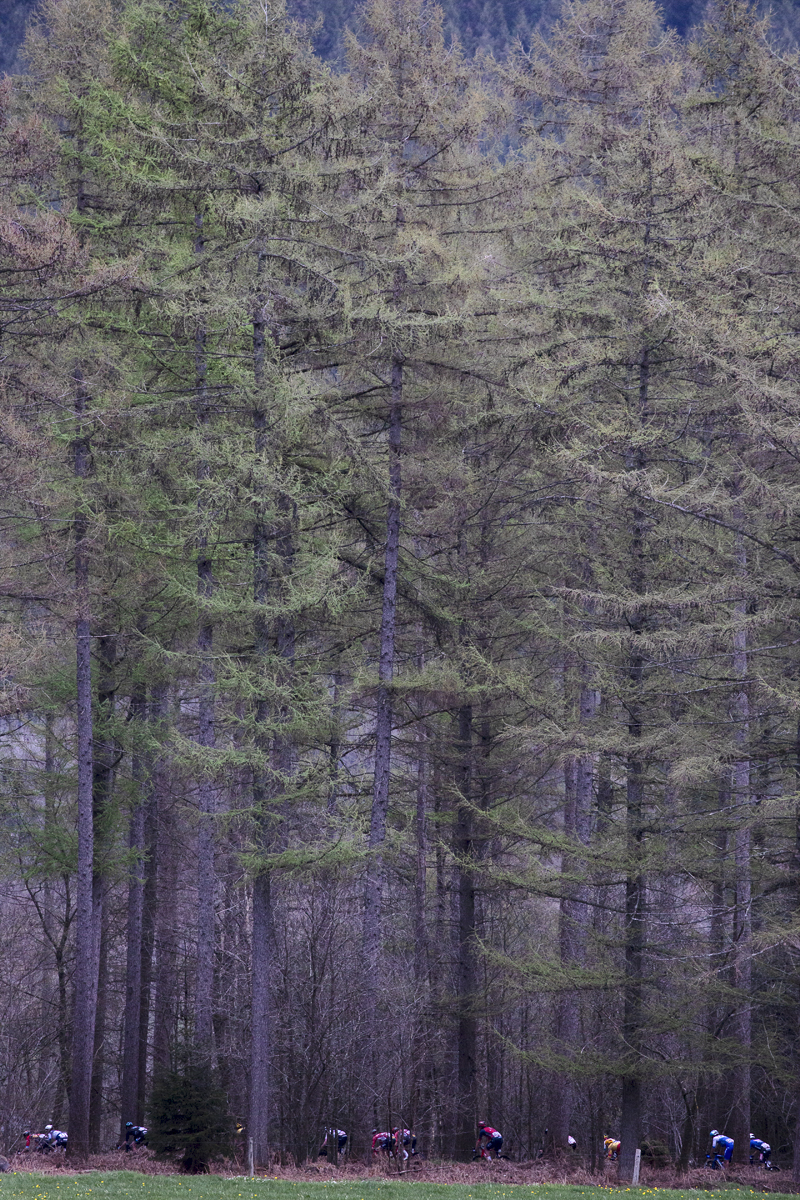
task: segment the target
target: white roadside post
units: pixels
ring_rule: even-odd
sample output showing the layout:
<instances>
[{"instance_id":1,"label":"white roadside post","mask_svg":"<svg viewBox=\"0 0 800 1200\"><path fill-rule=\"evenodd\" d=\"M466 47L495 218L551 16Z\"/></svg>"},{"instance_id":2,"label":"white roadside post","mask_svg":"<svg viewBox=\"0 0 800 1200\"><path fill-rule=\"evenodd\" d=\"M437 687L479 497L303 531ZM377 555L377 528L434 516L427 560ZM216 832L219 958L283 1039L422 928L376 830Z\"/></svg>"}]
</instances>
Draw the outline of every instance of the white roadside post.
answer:
<instances>
[{"instance_id":1,"label":"white roadside post","mask_svg":"<svg viewBox=\"0 0 800 1200\"><path fill-rule=\"evenodd\" d=\"M641 1157L641 1149L637 1148L635 1152L632 1180L632 1184L634 1185L638 1184L639 1180Z\"/></svg>"}]
</instances>

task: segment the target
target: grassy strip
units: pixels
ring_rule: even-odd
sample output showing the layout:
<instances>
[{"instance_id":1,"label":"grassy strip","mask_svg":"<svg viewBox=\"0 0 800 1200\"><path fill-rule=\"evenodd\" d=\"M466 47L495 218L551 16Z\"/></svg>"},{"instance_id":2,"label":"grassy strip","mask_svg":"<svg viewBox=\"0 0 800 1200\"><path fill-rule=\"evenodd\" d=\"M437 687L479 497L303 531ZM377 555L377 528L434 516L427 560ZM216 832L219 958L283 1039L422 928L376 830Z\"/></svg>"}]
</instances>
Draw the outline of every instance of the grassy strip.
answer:
<instances>
[{"instance_id":1,"label":"grassy strip","mask_svg":"<svg viewBox=\"0 0 800 1200\"><path fill-rule=\"evenodd\" d=\"M0 1176L0 1200L330 1200L334 1192L337 1200L408 1200L408 1188L421 1191L431 1200L526 1200L529 1195L539 1200L577 1200L601 1192L631 1200L696 1200L709 1195L709 1190L676 1190L654 1187L633 1188L546 1184L530 1186L507 1184L436 1184L414 1179L312 1182L245 1176L230 1179L214 1177L143 1176L135 1171L89 1172L75 1176L17 1173ZM724 1183L713 1191L725 1192L733 1200L745 1200L763 1194L759 1189ZM784 1193L771 1193L771 1200L783 1200Z\"/></svg>"}]
</instances>

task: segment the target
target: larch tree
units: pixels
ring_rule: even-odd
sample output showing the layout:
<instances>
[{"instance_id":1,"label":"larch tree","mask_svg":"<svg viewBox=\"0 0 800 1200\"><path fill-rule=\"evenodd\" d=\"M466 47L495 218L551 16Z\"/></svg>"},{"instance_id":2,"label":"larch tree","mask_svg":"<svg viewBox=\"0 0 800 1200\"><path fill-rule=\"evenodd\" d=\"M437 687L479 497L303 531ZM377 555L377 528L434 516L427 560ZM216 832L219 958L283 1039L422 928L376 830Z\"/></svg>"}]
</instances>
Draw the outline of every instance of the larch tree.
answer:
<instances>
[{"instance_id":1,"label":"larch tree","mask_svg":"<svg viewBox=\"0 0 800 1200\"><path fill-rule=\"evenodd\" d=\"M474 259L480 240L474 231L489 177L476 152L486 106L458 49L445 44L440 10L419 0L391 4L375 0L362 13L358 36L348 43L348 93L338 104L337 154L349 157L351 183L343 170L333 238L350 262L341 277L349 298L352 345L342 344L334 360L342 373L340 389L369 455L357 481L363 493L352 498L351 511L366 533L364 549L380 596L380 618L367 643L376 668L374 759L364 888L361 972L368 1053L375 1055L383 1022L379 1000L385 915L387 821L392 799L392 754L396 736L398 686L417 654L400 649L406 609L414 607L415 579L425 577L416 550L428 536L421 511L444 498L434 472L442 470L424 444L425 428L444 430L475 398L465 361L474 282ZM465 1032L460 1042L459 1154L474 1142L475 1107L474 1038ZM365 1089L362 1122L378 1121L377 1062ZM459 953L463 965L472 960L474 935L465 909ZM461 1020L473 1028L471 981ZM459 773L467 767L472 750L463 750Z\"/></svg>"},{"instance_id":2,"label":"larch tree","mask_svg":"<svg viewBox=\"0 0 800 1200\"><path fill-rule=\"evenodd\" d=\"M718 631L694 615L702 601L713 605L719 553L702 522L666 499L685 489L702 494L704 464L701 445L710 404L706 361L683 338L660 295L688 300L710 285L704 247L714 233L714 215L704 183L693 171L686 68L677 42L661 29L655 9L647 3L571 4L549 43L541 43L509 73L517 98L527 107L528 155L537 159L541 193L538 209L552 225L550 245L532 241L528 259L533 311L547 307L552 319L531 363L531 395L546 397L561 438L550 469L571 501L563 516L586 531L579 534L587 556L564 595L574 612L572 644L588 661L582 688L593 686L603 698L599 742L610 757L619 805L612 824L596 819L593 856L608 854L605 870L616 876L621 914L617 955L605 967L618 974L620 1035L615 1071L622 1077L620 1176L629 1179L642 1128L644 1079L661 1072L648 1044L660 1022L668 1019L653 989L659 961L670 954L669 940L660 946L646 909L668 867L659 847L677 776L699 786L715 759L696 759L680 665L684 644L699 663L713 650ZM689 593L659 545L683 546L696 565ZM581 722L593 719L580 703Z\"/></svg>"},{"instance_id":3,"label":"larch tree","mask_svg":"<svg viewBox=\"0 0 800 1200\"><path fill-rule=\"evenodd\" d=\"M63 396L67 387L72 395L71 480L57 474L50 481L49 498L56 512L72 506L70 519L76 658L75 694L77 838L75 999L70 1091L71 1156L82 1159L99 1139L99 1105L101 1101L104 1027L103 903L109 866L108 829L111 818L111 784L114 754L110 700L116 688L113 671L120 614L131 610L119 601L118 586L125 567L120 559L109 572L106 552L120 494L113 470L95 470L93 456L116 437L119 408L115 384L115 357L95 319L103 306L115 307L129 291L136 272L131 263L98 264L55 303L59 319L59 333L37 357L51 378L41 402L53 435L63 438ZM59 152L48 183L81 242L91 242L88 226L108 201L96 193L84 107L91 86L107 69L105 54L111 23L111 11L100 3L46 9L31 34L27 49L32 64L31 89L40 111L58 121ZM94 693L92 662L95 653L104 666L98 673L99 691ZM94 48L91 63L85 51L90 43ZM58 81L69 84L59 92Z\"/></svg>"}]
</instances>

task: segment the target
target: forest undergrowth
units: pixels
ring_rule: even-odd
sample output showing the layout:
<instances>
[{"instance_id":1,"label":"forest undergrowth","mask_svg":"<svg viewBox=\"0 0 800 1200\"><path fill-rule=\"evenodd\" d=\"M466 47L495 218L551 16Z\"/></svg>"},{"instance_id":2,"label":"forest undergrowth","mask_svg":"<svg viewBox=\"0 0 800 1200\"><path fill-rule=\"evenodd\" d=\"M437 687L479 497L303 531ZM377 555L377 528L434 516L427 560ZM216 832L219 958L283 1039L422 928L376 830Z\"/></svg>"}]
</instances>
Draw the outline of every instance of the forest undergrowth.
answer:
<instances>
[{"instance_id":1,"label":"forest undergrowth","mask_svg":"<svg viewBox=\"0 0 800 1200\"><path fill-rule=\"evenodd\" d=\"M518 1162L503 1160L487 1163L461 1163L445 1160L418 1161L408 1170L400 1173L394 1164L363 1165L352 1161L337 1169L324 1163L307 1162L299 1166L273 1164L268 1175L259 1169L255 1177L276 1181L341 1184L411 1182L439 1185L476 1185L482 1188L496 1184L524 1187L585 1187L614 1189L618 1184L615 1165L605 1163L601 1173L593 1173L579 1165L566 1165L538 1160ZM798 1194L788 1174L781 1173L777 1179L754 1167L732 1168L722 1173L712 1173L701 1167L680 1175L672 1167L654 1168L642 1167L639 1188L620 1188L649 1196L654 1192L725 1191L779 1195ZM113 1150L105 1153L90 1156L85 1169L76 1174L123 1172L134 1172L150 1176L177 1176L181 1174L178 1165L167 1160L158 1160L148 1152L129 1153ZM8 1156L13 1173L67 1177L75 1175L61 1154L43 1159L26 1154ZM223 1179L243 1178L244 1165L235 1159L211 1164L210 1174ZM200 1181L198 1177L190 1177L194 1184ZM469 1200L481 1200L470 1193Z\"/></svg>"}]
</instances>

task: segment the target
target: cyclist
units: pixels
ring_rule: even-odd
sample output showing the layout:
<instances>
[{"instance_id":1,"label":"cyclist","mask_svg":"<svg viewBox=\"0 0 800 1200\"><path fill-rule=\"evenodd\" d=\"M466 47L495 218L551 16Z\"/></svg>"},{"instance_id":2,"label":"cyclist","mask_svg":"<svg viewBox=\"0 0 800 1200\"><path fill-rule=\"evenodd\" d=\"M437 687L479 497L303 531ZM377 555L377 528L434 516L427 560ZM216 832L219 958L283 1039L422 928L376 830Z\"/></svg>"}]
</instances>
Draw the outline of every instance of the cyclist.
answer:
<instances>
[{"instance_id":1,"label":"cyclist","mask_svg":"<svg viewBox=\"0 0 800 1200\"><path fill-rule=\"evenodd\" d=\"M130 1152L134 1145L147 1145L147 1128L134 1125L132 1122L126 1122L125 1131L124 1151Z\"/></svg>"},{"instance_id":2,"label":"cyclist","mask_svg":"<svg viewBox=\"0 0 800 1200\"><path fill-rule=\"evenodd\" d=\"M396 1127L391 1130L394 1151L398 1156L402 1154L403 1159L407 1159L410 1155L416 1155L416 1137L409 1129L400 1129Z\"/></svg>"},{"instance_id":3,"label":"cyclist","mask_svg":"<svg viewBox=\"0 0 800 1200\"><path fill-rule=\"evenodd\" d=\"M758 1154L758 1162L763 1163L766 1170L772 1170L771 1155L771 1147L769 1143L761 1139L756 1138L752 1132L749 1134L750 1142L750 1164L754 1164Z\"/></svg>"},{"instance_id":4,"label":"cyclist","mask_svg":"<svg viewBox=\"0 0 800 1200\"><path fill-rule=\"evenodd\" d=\"M473 1158L485 1158L491 1160L491 1151L495 1151L495 1157L500 1157L503 1143L502 1134L484 1121L479 1121L479 1128Z\"/></svg>"},{"instance_id":5,"label":"cyclist","mask_svg":"<svg viewBox=\"0 0 800 1200\"><path fill-rule=\"evenodd\" d=\"M339 1155L343 1154L347 1144L348 1136L345 1131L337 1129L336 1131L338 1150ZM319 1153L319 1157L327 1157L327 1148L329 1132L327 1130Z\"/></svg>"},{"instance_id":6,"label":"cyclist","mask_svg":"<svg viewBox=\"0 0 800 1200\"><path fill-rule=\"evenodd\" d=\"M40 1148L46 1152L61 1148L66 1148L68 1139L68 1136L66 1132L55 1129L52 1124L45 1125L45 1135Z\"/></svg>"},{"instance_id":7,"label":"cyclist","mask_svg":"<svg viewBox=\"0 0 800 1200\"><path fill-rule=\"evenodd\" d=\"M604 1138L605 1157L611 1161L616 1161L618 1157L621 1147L621 1141L606 1134Z\"/></svg>"},{"instance_id":8,"label":"cyclist","mask_svg":"<svg viewBox=\"0 0 800 1200\"><path fill-rule=\"evenodd\" d=\"M387 1131L381 1132L373 1128L372 1145L372 1151L373 1157L377 1157L380 1153L388 1157L392 1152L394 1148L392 1134Z\"/></svg>"},{"instance_id":9,"label":"cyclist","mask_svg":"<svg viewBox=\"0 0 800 1200\"><path fill-rule=\"evenodd\" d=\"M719 1133L717 1129L712 1129L709 1135L712 1140L712 1154L707 1156L710 1161L712 1169L721 1169L724 1162L731 1162L734 1143L734 1139Z\"/></svg>"}]
</instances>

